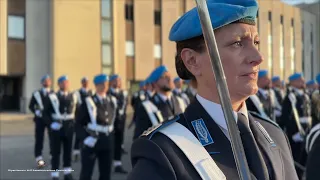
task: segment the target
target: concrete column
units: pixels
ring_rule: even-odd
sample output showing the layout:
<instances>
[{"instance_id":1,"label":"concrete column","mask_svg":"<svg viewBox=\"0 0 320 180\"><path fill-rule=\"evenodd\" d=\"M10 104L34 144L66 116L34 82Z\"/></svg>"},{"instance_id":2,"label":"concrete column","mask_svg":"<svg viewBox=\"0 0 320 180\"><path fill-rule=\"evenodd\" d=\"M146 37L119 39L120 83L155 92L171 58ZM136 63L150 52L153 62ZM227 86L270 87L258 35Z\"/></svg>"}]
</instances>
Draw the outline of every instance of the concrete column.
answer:
<instances>
[{"instance_id":1,"label":"concrete column","mask_svg":"<svg viewBox=\"0 0 320 180\"><path fill-rule=\"evenodd\" d=\"M40 83L40 79L44 74L51 73L51 4L51 0L27 0L26 3L26 75L24 79L23 86L23 99L25 99L26 106L29 103L32 93L41 86ZM25 106L25 112L27 107Z\"/></svg>"}]
</instances>

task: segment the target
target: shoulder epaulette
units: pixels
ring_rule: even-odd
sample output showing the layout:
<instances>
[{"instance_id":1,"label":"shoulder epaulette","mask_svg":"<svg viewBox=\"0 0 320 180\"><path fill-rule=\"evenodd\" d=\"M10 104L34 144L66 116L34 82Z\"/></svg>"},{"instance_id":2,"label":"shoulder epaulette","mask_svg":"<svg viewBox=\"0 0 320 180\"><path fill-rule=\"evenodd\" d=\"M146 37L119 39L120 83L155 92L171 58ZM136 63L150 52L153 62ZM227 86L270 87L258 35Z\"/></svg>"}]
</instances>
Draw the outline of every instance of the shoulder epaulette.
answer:
<instances>
[{"instance_id":1,"label":"shoulder epaulette","mask_svg":"<svg viewBox=\"0 0 320 180\"><path fill-rule=\"evenodd\" d=\"M277 123L266 117L262 116L258 113L251 111L250 110L250 114L255 117L270 123L277 127L281 129L279 125Z\"/></svg>"},{"instance_id":2,"label":"shoulder epaulette","mask_svg":"<svg viewBox=\"0 0 320 180\"><path fill-rule=\"evenodd\" d=\"M148 128L147 130L143 132L143 134L139 137L148 137L146 138L151 139L153 135L161 129L165 127L166 127L174 122L178 121L180 119L180 115L176 115L178 116L175 116L164 122L163 123L153 127Z\"/></svg>"}]
</instances>

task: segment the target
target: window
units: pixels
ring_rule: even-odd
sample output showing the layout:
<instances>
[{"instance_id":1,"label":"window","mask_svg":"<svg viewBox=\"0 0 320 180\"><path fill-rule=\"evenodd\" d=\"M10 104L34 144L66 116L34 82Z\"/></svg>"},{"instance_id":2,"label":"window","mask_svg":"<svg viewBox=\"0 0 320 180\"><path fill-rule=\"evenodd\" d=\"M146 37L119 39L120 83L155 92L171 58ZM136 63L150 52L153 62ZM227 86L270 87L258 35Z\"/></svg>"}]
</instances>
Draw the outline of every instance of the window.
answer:
<instances>
[{"instance_id":1,"label":"window","mask_svg":"<svg viewBox=\"0 0 320 180\"><path fill-rule=\"evenodd\" d=\"M102 73L109 75L113 74L112 68L110 67L103 67L102 69Z\"/></svg>"},{"instance_id":2,"label":"window","mask_svg":"<svg viewBox=\"0 0 320 180\"><path fill-rule=\"evenodd\" d=\"M107 41L105 42L110 42L111 40L112 29L110 20L108 20L102 19L101 25L101 29L102 33L101 31L102 40L103 42Z\"/></svg>"},{"instance_id":3,"label":"window","mask_svg":"<svg viewBox=\"0 0 320 180\"><path fill-rule=\"evenodd\" d=\"M126 56L130 57L134 57L135 52L134 49L134 42L132 41L126 41Z\"/></svg>"},{"instance_id":4,"label":"window","mask_svg":"<svg viewBox=\"0 0 320 180\"><path fill-rule=\"evenodd\" d=\"M125 7L125 14L126 20L131 21L135 20L134 19L133 6L132 4L126 4Z\"/></svg>"},{"instance_id":5,"label":"window","mask_svg":"<svg viewBox=\"0 0 320 180\"><path fill-rule=\"evenodd\" d=\"M102 47L102 64L105 65L112 65L112 55L111 46L108 44L103 44Z\"/></svg>"},{"instance_id":6,"label":"window","mask_svg":"<svg viewBox=\"0 0 320 180\"><path fill-rule=\"evenodd\" d=\"M104 18L111 18L111 4L110 0L101 0L101 16Z\"/></svg>"},{"instance_id":7,"label":"window","mask_svg":"<svg viewBox=\"0 0 320 180\"><path fill-rule=\"evenodd\" d=\"M304 75L305 73L305 63L304 65L305 61L305 57L303 56L305 56L304 52L305 54L304 49L304 43L305 45L304 38L304 21L302 21L301 24L301 29L302 27L301 33L301 37L302 41L300 42L302 42L301 46L302 54L301 52L302 56L301 58L302 60L302 69Z\"/></svg>"},{"instance_id":8,"label":"window","mask_svg":"<svg viewBox=\"0 0 320 180\"><path fill-rule=\"evenodd\" d=\"M290 53L291 69L292 72L295 72L295 36L294 25L294 21L295 20L291 19L290 35L291 43Z\"/></svg>"},{"instance_id":9,"label":"window","mask_svg":"<svg viewBox=\"0 0 320 180\"><path fill-rule=\"evenodd\" d=\"M25 18L22 16L9 15L8 18L8 38L20 39L24 39L25 37Z\"/></svg>"},{"instance_id":10,"label":"window","mask_svg":"<svg viewBox=\"0 0 320 180\"><path fill-rule=\"evenodd\" d=\"M111 74L113 70L113 49L112 44L113 39L112 38L113 33L112 8L112 0L101 0L101 27L101 58L102 70L101 68L102 73Z\"/></svg>"},{"instance_id":11,"label":"window","mask_svg":"<svg viewBox=\"0 0 320 180\"><path fill-rule=\"evenodd\" d=\"M155 25L161 25L161 12L159 11L155 11L154 14L154 18L155 18L154 20L155 22L154 21Z\"/></svg>"},{"instance_id":12,"label":"window","mask_svg":"<svg viewBox=\"0 0 320 180\"><path fill-rule=\"evenodd\" d=\"M154 58L159 59L161 59L162 55L161 45L159 44L155 44L154 47Z\"/></svg>"},{"instance_id":13,"label":"window","mask_svg":"<svg viewBox=\"0 0 320 180\"><path fill-rule=\"evenodd\" d=\"M284 61L285 63L284 56L285 56L284 53L284 32L283 19L283 15L281 15L280 18L280 67L281 75L281 79L284 79L285 75L285 74Z\"/></svg>"}]
</instances>

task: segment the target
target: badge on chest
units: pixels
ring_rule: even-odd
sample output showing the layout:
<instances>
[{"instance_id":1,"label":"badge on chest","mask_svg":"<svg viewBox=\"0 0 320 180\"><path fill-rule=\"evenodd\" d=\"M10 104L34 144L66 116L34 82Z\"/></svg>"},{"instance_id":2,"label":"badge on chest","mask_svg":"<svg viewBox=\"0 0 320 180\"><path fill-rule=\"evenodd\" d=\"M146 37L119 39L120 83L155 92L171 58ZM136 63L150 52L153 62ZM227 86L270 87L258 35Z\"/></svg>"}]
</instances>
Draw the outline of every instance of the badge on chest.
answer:
<instances>
[{"instance_id":1,"label":"badge on chest","mask_svg":"<svg viewBox=\"0 0 320 180\"><path fill-rule=\"evenodd\" d=\"M204 146L214 143L214 142L203 120L204 119L199 119L195 120L191 122L194 129L201 144Z\"/></svg>"}]
</instances>

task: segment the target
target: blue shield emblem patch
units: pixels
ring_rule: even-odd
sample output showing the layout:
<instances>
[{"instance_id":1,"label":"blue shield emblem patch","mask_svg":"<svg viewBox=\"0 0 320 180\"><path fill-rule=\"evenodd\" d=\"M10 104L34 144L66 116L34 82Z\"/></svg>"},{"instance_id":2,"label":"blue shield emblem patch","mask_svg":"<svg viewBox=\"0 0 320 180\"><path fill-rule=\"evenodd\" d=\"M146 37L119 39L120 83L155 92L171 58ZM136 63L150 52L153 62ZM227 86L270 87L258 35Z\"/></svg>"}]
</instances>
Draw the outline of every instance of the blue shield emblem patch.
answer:
<instances>
[{"instance_id":1,"label":"blue shield emblem patch","mask_svg":"<svg viewBox=\"0 0 320 180\"><path fill-rule=\"evenodd\" d=\"M196 133L199 140L203 146L204 146L214 143L214 142L203 120L204 119L199 119L195 120L191 122L194 129Z\"/></svg>"}]
</instances>

